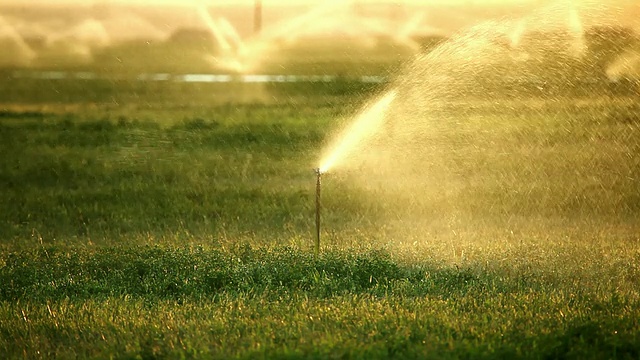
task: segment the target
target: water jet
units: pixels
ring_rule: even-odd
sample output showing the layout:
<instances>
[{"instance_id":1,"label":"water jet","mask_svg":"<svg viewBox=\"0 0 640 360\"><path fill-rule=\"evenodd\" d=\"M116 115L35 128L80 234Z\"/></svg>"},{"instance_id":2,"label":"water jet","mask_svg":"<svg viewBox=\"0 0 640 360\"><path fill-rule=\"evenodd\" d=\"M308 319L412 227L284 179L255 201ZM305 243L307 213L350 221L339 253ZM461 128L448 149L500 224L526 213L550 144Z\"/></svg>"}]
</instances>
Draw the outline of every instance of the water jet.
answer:
<instances>
[{"instance_id":1,"label":"water jet","mask_svg":"<svg viewBox=\"0 0 640 360\"><path fill-rule=\"evenodd\" d=\"M339 137L337 142L331 148L332 150L324 157L318 170L319 173L323 173L334 167L340 162L352 155L360 146L373 136L374 136L384 121L386 116L386 111L392 103L396 97L397 91L393 89L385 93L375 101L364 108L355 118L351 126L347 127L343 134Z\"/></svg>"}]
</instances>

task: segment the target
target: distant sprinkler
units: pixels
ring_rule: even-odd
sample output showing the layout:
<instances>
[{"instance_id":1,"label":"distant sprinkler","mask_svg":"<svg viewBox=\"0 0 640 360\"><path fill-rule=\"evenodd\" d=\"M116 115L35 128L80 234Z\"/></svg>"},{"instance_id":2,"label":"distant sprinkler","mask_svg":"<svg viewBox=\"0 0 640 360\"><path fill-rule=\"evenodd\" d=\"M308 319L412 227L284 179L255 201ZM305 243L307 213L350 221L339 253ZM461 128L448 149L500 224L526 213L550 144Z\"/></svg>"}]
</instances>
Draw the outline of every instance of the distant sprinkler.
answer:
<instances>
[{"instance_id":1,"label":"distant sprinkler","mask_svg":"<svg viewBox=\"0 0 640 360\"><path fill-rule=\"evenodd\" d=\"M254 15L254 34L256 34L260 33L262 26L262 1L260 0L255 0Z\"/></svg>"},{"instance_id":2,"label":"distant sprinkler","mask_svg":"<svg viewBox=\"0 0 640 360\"><path fill-rule=\"evenodd\" d=\"M316 211L315 215L316 227L316 234L314 252L316 256L319 254L320 248L320 221L321 199L321 178L322 172L320 168L316 168L314 171L316 175L316 194L315 199Z\"/></svg>"}]
</instances>

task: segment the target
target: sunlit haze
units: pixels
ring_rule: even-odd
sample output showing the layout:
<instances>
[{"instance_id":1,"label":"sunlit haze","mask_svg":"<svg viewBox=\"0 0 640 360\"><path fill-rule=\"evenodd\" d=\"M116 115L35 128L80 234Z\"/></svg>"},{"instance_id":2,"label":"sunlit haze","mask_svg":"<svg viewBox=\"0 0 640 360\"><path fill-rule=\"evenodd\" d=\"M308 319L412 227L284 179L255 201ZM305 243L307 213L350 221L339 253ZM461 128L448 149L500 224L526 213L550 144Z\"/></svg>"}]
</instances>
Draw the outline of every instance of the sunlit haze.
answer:
<instances>
[{"instance_id":1,"label":"sunlit haze","mask_svg":"<svg viewBox=\"0 0 640 360\"><path fill-rule=\"evenodd\" d=\"M106 0L62 0L54 2L57 5L65 5L69 4L78 5L107 4L132 4L155 5L165 5L169 4L174 5L190 6L203 5L240 5L253 4L256 0L236 0L232 1L224 0ZM485 5L508 4L539 3L543 0L397 0L393 1L375 0L353 0L349 1L339 1L343 3L347 2L368 3L380 4L381 3L399 3L429 5ZM321 4L316 0L262 0L263 5L289 5L312 4ZM51 5L51 2L44 0L1 0L0 4L42 4Z\"/></svg>"},{"instance_id":2,"label":"sunlit haze","mask_svg":"<svg viewBox=\"0 0 640 360\"><path fill-rule=\"evenodd\" d=\"M0 0L0 357L8 359L126 358L131 359L335 358L400 359L640 359L640 0Z\"/></svg>"}]
</instances>

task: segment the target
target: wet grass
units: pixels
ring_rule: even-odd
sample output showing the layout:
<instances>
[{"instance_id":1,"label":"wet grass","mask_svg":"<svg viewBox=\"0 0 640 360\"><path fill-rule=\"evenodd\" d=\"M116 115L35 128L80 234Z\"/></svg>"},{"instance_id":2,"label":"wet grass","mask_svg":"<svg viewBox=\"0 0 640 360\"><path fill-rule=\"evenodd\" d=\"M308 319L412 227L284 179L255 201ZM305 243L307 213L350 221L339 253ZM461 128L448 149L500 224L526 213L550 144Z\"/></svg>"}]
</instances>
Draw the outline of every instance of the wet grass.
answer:
<instances>
[{"instance_id":1,"label":"wet grass","mask_svg":"<svg viewBox=\"0 0 640 360\"><path fill-rule=\"evenodd\" d=\"M601 175L616 169L610 161L619 162L617 187L607 189L614 201L596 201L600 212L589 211L592 201L540 211L534 206L505 218L498 215L524 200L527 194L509 193L507 200L493 189L507 186L485 179L460 194L473 217L447 207L410 215L397 209L418 205L403 197L394 199L368 191L338 174L325 177L323 251L317 258L312 255L314 168L320 149L337 125L335 119L350 112L349 99L322 99L306 107L297 102L243 105L153 101L127 104L14 102L0 108L0 346L3 356L11 358L604 358L637 359L640 355L640 242L636 207L630 199L637 198L637 155L637 118L631 105L595 102L579 107L570 101L522 119L520 128L505 126L485 111L465 115L497 130L477 136L500 141L497 151L524 143L522 136L536 134L537 151L531 153L544 161L544 151L564 147L567 162ZM574 169L554 167L558 186L544 200L556 204L585 179ZM564 115L577 122L571 132L540 125ZM522 156L491 165L517 173ZM492 195L503 208L477 215ZM580 142L597 145L599 151L578 152ZM458 169L471 170L472 159L460 159ZM486 153L466 151L482 161Z\"/></svg>"}]
</instances>

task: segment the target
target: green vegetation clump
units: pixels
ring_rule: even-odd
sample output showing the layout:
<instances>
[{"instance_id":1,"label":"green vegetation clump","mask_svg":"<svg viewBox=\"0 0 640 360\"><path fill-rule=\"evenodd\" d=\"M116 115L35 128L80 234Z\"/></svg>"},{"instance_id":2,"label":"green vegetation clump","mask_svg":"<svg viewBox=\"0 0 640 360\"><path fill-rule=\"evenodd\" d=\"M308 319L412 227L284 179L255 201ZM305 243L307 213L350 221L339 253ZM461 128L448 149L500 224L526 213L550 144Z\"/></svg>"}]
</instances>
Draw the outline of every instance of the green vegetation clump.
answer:
<instances>
[{"instance_id":1,"label":"green vegetation clump","mask_svg":"<svg viewBox=\"0 0 640 360\"><path fill-rule=\"evenodd\" d=\"M246 244L230 250L196 248L138 247L132 248L112 247L95 250L62 250L52 246L8 255L3 265L1 278L4 286L0 292L0 299L7 301L27 300L40 302L59 301L66 299L79 300L127 296L157 300L208 299L224 294L260 293L275 297L292 292L302 292L312 297L324 298L351 292L357 293L388 290L391 283L404 277L415 278L410 272L404 271L385 253L378 251L368 251L356 254L333 252L317 257L290 247L259 248L255 249Z\"/></svg>"}]
</instances>

